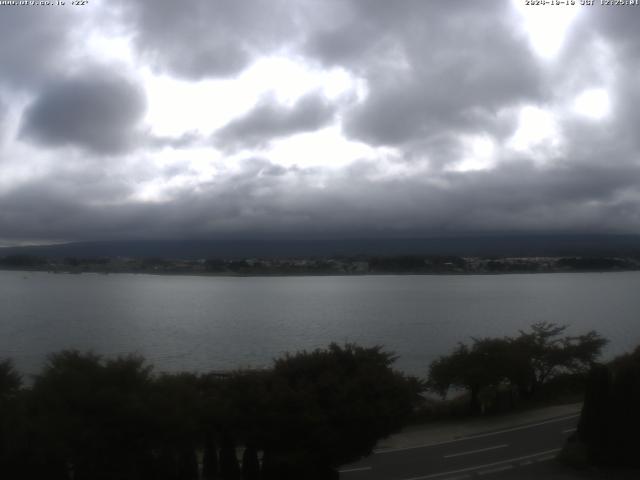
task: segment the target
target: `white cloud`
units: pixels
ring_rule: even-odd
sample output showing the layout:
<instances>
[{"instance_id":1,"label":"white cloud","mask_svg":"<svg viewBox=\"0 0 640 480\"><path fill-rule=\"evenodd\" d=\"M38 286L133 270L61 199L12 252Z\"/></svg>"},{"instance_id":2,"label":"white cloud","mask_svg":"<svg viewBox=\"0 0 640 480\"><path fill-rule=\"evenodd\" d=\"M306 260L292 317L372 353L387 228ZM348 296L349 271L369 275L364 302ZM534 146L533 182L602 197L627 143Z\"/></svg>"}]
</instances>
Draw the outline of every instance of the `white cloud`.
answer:
<instances>
[{"instance_id":1,"label":"white cloud","mask_svg":"<svg viewBox=\"0 0 640 480\"><path fill-rule=\"evenodd\" d=\"M463 145L464 152L461 159L448 167L448 170L462 172L492 169L495 165L496 157L496 145L494 140L490 137L486 135L475 135L473 136L464 136L460 139Z\"/></svg>"},{"instance_id":2,"label":"white cloud","mask_svg":"<svg viewBox=\"0 0 640 480\"><path fill-rule=\"evenodd\" d=\"M306 167L319 167L336 168L343 167L359 159L375 157L377 149L370 147L364 143L348 140L343 137L339 128L335 126L331 126L318 131L299 134L285 139L274 141L271 147L265 153L272 161L284 166L291 166L296 165Z\"/></svg>"},{"instance_id":3,"label":"white cloud","mask_svg":"<svg viewBox=\"0 0 640 480\"><path fill-rule=\"evenodd\" d=\"M610 115L611 107L609 95L606 89L600 88L592 88L584 91L577 96L573 102L573 106L576 113L594 120L600 120Z\"/></svg>"},{"instance_id":4,"label":"white cloud","mask_svg":"<svg viewBox=\"0 0 640 480\"><path fill-rule=\"evenodd\" d=\"M533 51L544 59L552 59L558 55L563 47L568 30L581 12L581 7L577 1L575 5L564 4L560 5L538 5L533 2L527 2L523 0L511 0L520 17L524 29L529 38L530 45Z\"/></svg>"},{"instance_id":5,"label":"white cloud","mask_svg":"<svg viewBox=\"0 0 640 480\"><path fill-rule=\"evenodd\" d=\"M236 78L230 79L212 79L196 81L184 80L157 74L148 69L143 69L142 80L146 91L149 104L146 121L155 135L178 136L185 133L196 131L204 135L210 134L230 121L247 113L266 95L274 97L282 105L291 106L308 93L319 91L329 100L335 100L347 97L363 98L365 87L362 80L355 77L341 67L327 70L314 70L301 63L282 57L270 57L258 61Z\"/></svg>"},{"instance_id":6,"label":"white cloud","mask_svg":"<svg viewBox=\"0 0 640 480\"><path fill-rule=\"evenodd\" d=\"M396 220L408 230L437 233L440 225L453 230L491 227L504 231L529 225L539 229L599 223L632 225L638 202L640 144L634 130L640 110L640 96L632 84L640 69L633 14L594 7L589 10L564 6L524 6L524 0L476 0L472 2L360 0L260 0L247 9L242 0L177 3L168 1L111 2L95 0L88 9L75 9L72 17L62 10L6 9L0 21L9 43L0 48L0 112L3 130L0 140L0 227L4 238L66 238L128 235L138 220L141 232L182 232L205 224L211 233L221 224L250 232L286 220L287 228L305 232L310 218L320 231L329 224L337 230L365 227L382 232ZM140 93L139 104L128 118L119 115L133 104L126 95L105 95L98 86L108 77L121 75ZM20 136L20 126L29 122L40 135Z\"/></svg>"},{"instance_id":7,"label":"white cloud","mask_svg":"<svg viewBox=\"0 0 640 480\"><path fill-rule=\"evenodd\" d=\"M178 79L163 75L157 75L146 69L143 78L143 84L147 95L148 107L145 122L151 127L153 134L167 136L178 136L185 133L196 131L204 135L210 134L218 128L227 123L230 118L237 116L247 111L257 102L260 92L253 90L247 90L230 80L202 80L197 82Z\"/></svg>"},{"instance_id":8,"label":"white cloud","mask_svg":"<svg viewBox=\"0 0 640 480\"><path fill-rule=\"evenodd\" d=\"M553 155L561 145L562 138L559 125L553 112L548 109L544 109L536 106L529 105L520 109L518 117L518 124L517 129L514 134L506 143L507 147L511 148L518 152L530 154L533 158L543 162Z\"/></svg>"}]
</instances>

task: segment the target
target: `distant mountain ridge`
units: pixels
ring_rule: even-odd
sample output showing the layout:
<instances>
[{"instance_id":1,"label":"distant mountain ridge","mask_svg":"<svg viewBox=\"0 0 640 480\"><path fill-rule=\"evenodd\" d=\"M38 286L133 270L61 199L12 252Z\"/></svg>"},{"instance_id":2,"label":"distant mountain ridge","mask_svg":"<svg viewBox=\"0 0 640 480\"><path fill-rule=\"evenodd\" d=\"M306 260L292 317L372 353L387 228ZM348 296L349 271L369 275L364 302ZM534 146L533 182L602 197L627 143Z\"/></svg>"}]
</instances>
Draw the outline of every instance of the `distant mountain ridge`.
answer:
<instances>
[{"instance_id":1,"label":"distant mountain ridge","mask_svg":"<svg viewBox=\"0 0 640 480\"><path fill-rule=\"evenodd\" d=\"M79 242L62 244L0 248L0 257L19 254L55 258L73 257L88 258L102 257L113 258L118 257L139 258L158 257L170 259L229 258L250 258L354 256L419 255L494 256L530 257L535 256L606 256L640 255L640 235L488 235L408 239L382 239L378 238L315 240L150 240L125 241Z\"/></svg>"}]
</instances>

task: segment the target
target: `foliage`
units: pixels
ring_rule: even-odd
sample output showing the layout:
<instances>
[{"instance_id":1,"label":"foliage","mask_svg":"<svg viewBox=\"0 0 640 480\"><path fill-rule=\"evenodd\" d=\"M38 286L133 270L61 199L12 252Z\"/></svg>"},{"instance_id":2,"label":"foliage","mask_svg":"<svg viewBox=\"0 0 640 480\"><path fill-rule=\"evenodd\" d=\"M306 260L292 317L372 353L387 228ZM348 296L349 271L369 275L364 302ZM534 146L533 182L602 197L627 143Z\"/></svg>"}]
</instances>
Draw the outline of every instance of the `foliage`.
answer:
<instances>
[{"instance_id":1,"label":"foliage","mask_svg":"<svg viewBox=\"0 0 640 480\"><path fill-rule=\"evenodd\" d=\"M640 450L638 445L637 436L640 426L640 412L638 408L640 401L640 346L634 352L618 357L608 365L595 366L591 371L576 437L571 440L581 442L586 448L587 459L590 463L640 467Z\"/></svg>"},{"instance_id":2,"label":"foliage","mask_svg":"<svg viewBox=\"0 0 640 480\"><path fill-rule=\"evenodd\" d=\"M118 477L126 472L137 471L149 474L152 453L150 447L153 421L147 408L149 401L150 369L140 357L124 357L104 362L99 356L72 351L65 351L50 357L42 373L35 378L30 398L33 412L34 434L41 449L47 452L50 458L46 459L43 469L53 462L56 466L71 464L75 478L109 479ZM33 464L40 465L44 461L36 457Z\"/></svg>"},{"instance_id":3,"label":"foliage","mask_svg":"<svg viewBox=\"0 0 640 480\"><path fill-rule=\"evenodd\" d=\"M466 264L465 260L460 257L452 256L430 256L430 257L411 255L404 255L400 256L372 257L368 261L371 271L383 273L396 273L400 272L411 273L429 273L445 271L449 271L455 268L464 268Z\"/></svg>"},{"instance_id":4,"label":"foliage","mask_svg":"<svg viewBox=\"0 0 640 480\"><path fill-rule=\"evenodd\" d=\"M521 331L519 336L514 337L474 339L470 346L460 343L451 354L440 357L430 365L428 384L431 390L444 396L453 387L468 390L470 397L469 411L476 413L481 410L480 394L483 389L496 389L502 385L515 390L523 397L529 398L535 395L538 389L559 375L568 373L580 373L585 374L598 357L607 341L594 331L578 336L561 336L568 327L546 322L533 324L529 332Z\"/></svg>"},{"instance_id":5,"label":"foliage","mask_svg":"<svg viewBox=\"0 0 640 480\"><path fill-rule=\"evenodd\" d=\"M509 358L514 352L511 342L505 339L475 339L470 347L464 344L460 343L453 353L447 356L442 356L431 364L429 374L429 384L432 390L444 396L451 387L467 389L470 395L470 411L476 413L480 411L480 403L479 396L482 389L488 387L497 387L512 375L513 364Z\"/></svg>"},{"instance_id":6,"label":"foliage","mask_svg":"<svg viewBox=\"0 0 640 480\"><path fill-rule=\"evenodd\" d=\"M0 257L0 266L4 266L10 268L39 267L43 265L47 262L43 258L30 255L16 254L3 257Z\"/></svg>"},{"instance_id":7,"label":"foliage","mask_svg":"<svg viewBox=\"0 0 640 480\"><path fill-rule=\"evenodd\" d=\"M16 395L22 384L22 379L16 370L11 360L5 360L0 362L0 402Z\"/></svg>"},{"instance_id":8,"label":"foliage","mask_svg":"<svg viewBox=\"0 0 640 480\"><path fill-rule=\"evenodd\" d=\"M565 331L567 327L545 322L533 324L530 332L520 332L520 336L514 340L514 346L521 357L528 360L526 375L522 379L526 382L519 384L521 392L533 395L537 388L551 378L563 371L576 372L586 372L599 356L607 341L594 331L581 335L560 337Z\"/></svg>"},{"instance_id":9,"label":"foliage","mask_svg":"<svg viewBox=\"0 0 640 480\"><path fill-rule=\"evenodd\" d=\"M251 372L237 372L226 375L182 373L154 375L150 366L141 357L133 356L106 359L91 353L64 351L51 356L31 387L20 389L20 379L10 362L0 362L0 473L8 478L78 480L136 479L176 480L215 479L242 480L277 478L335 478L335 466L370 452L378 439L400 428L410 413L418 394L419 383L392 370L393 356L381 349L331 345L328 349L288 355L276 361L273 369ZM237 454L239 449L243 459L242 469ZM197 461L200 455L202 459L202 473ZM261 450L263 454L262 466L259 460Z\"/></svg>"},{"instance_id":10,"label":"foliage","mask_svg":"<svg viewBox=\"0 0 640 480\"><path fill-rule=\"evenodd\" d=\"M5 360L0 362L0 466L5 466L4 473L9 474L18 473L20 466L19 452L15 449L15 444L21 442L23 433L22 420L23 420L20 401L22 381L21 377L16 371L11 360ZM2 473L0 470L0 477Z\"/></svg>"},{"instance_id":11,"label":"foliage","mask_svg":"<svg viewBox=\"0 0 640 480\"><path fill-rule=\"evenodd\" d=\"M400 429L407 420L419 398L420 382L392 370L391 366L395 359L393 354L383 351L381 347L365 348L350 344L343 346L332 344L328 348L286 356L276 362L270 385L272 404L268 410L276 414L271 420L273 426L278 422L280 426L269 430L271 436L268 440L274 453L293 452L308 465L335 467L369 454L378 440Z\"/></svg>"},{"instance_id":12,"label":"foliage","mask_svg":"<svg viewBox=\"0 0 640 480\"><path fill-rule=\"evenodd\" d=\"M603 257L571 257L569 258L561 258L556 261L556 265L560 268L577 271L592 271L615 270L631 268L634 266L626 259Z\"/></svg>"}]
</instances>

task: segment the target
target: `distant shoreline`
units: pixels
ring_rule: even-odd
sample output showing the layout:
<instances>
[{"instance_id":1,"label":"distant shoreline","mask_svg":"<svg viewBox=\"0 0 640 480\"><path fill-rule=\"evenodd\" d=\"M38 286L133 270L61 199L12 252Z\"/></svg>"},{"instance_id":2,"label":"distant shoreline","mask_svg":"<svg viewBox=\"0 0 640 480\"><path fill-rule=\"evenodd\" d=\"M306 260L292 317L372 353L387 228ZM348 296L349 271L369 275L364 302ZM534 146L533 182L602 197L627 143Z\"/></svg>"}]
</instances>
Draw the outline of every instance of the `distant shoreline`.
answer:
<instances>
[{"instance_id":1,"label":"distant shoreline","mask_svg":"<svg viewBox=\"0 0 640 480\"><path fill-rule=\"evenodd\" d=\"M344 272L329 272L325 273L311 272L279 273L245 273L223 272L205 272L137 271L133 270L111 271L87 270L77 271L28 268L14 268L0 267L0 271L23 273L48 273L54 275L79 275L83 274L102 275L117 275L121 274L136 275L171 276L211 277L224 278L271 278L294 277L374 277L397 276L486 276L509 275L538 274L558 274L567 273L578 274L639 272L640 268L618 269L581 270L547 270L543 271L533 270L490 272L457 272L453 271L431 272L356 272L352 273Z\"/></svg>"}]
</instances>

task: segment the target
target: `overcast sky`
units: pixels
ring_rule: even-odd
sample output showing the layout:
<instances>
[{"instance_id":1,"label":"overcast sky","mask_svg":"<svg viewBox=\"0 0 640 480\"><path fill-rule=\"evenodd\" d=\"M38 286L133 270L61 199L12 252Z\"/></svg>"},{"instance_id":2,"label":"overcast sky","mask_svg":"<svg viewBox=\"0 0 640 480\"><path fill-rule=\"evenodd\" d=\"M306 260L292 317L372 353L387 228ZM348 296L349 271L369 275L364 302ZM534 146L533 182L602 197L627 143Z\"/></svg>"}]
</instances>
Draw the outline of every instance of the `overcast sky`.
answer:
<instances>
[{"instance_id":1,"label":"overcast sky","mask_svg":"<svg viewBox=\"0 0 640 480\"><path fill-rule=\"evenodd\" d=\"M414 237L477 232L591 232L640 233L640 7L572 6L525 6L523 0L192 0L92 0L82 6L0 6L0 245L105 239L211 237Z\"/></svg>"}]
</instances>

